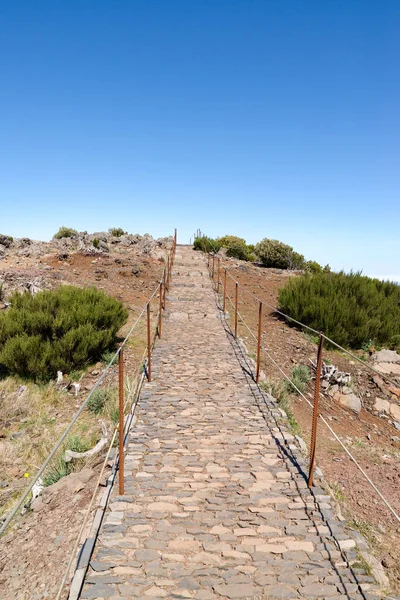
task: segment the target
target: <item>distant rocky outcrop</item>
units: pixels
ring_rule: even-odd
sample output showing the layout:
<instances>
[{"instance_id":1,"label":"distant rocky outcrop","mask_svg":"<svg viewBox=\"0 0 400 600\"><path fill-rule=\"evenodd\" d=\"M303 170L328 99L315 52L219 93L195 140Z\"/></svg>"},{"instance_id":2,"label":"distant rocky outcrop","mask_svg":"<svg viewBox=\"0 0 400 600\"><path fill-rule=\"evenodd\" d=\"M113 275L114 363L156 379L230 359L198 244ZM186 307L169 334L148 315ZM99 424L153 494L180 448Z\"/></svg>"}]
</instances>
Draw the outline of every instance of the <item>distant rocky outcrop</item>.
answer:
<instances>
[{"instance_id":1,"label":"distant rocky outcrop","mask_svg":"<svg viewBox=\"0 0 400 600\"><path fill-rule=\"evenodd\" d=\"M9 236L0 233L0 260L6 258L9 254L19 257L29 257L38 258L54 252L61 256L66 256L74 252L81 252L87 254L117 253L122 254L129 249L134 249L136 255L145 255L159 260L165 256L165 251L171 247L173 238L167 237L155 239L147 233L142 236L138 234L125 234L118 237L109 232L96 232L90 234L86 232L79 232L76 236L57 239L53 239L49 242L34 240L25 237L13 239Z\"/></svg>"}]
</instances>

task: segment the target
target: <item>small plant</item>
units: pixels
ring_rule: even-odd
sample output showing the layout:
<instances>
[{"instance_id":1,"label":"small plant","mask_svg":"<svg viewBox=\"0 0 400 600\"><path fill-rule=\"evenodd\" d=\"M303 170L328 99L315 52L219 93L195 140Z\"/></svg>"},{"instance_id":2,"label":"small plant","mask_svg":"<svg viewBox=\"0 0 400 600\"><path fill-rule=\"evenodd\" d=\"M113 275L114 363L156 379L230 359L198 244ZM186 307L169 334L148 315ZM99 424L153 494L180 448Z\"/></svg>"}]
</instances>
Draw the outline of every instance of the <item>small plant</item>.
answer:
<instances>
[{"instance_id":1,"label":"small plant","mask_svg":"<svg viewBox=\"0 0 400 600\"><path fill-rule=\"evenodd\" d=\"M72 238L79 236L77 230L63 226L58 230L58 231L53 237L53 239Z\"/></svg>"},{"instance_id":2,"label":"small plant","mask_svg":"<svg viewBox=\"0 0 400 600\"><path fill-rule=\"evenodd\" d=\"M93 246L97 249L99 248L100 242L98 238L94 238L92 242Z\"/></svg>"},{"instance_id":3,"label":"small plant","mask_svg":"<svg viewBox=\"0 0 400 600\"><path fill-rule=\"evenodd\" d=\"M72 472L73 467L72 467L71 463L66 463L63 456L60 456L56 462L49 470L43 479L43 483L45 487L49 486L58 482L62 478L68 475Z\"/></svg>"},{"instance_id":4,"label":"small plant","mask_svg":"<svg viewBox=\"0 0 400 600\"><path fill-rule=\"evenodd\" d=\"M277 382L265 380L260 383L260 388L262 389L272 396L277 402L280 408L286 412L289 427L293 435L301 435L301 429L293 413L288 393L288 383L286 380Z\"/></svg>"},{"instance_id":5,"label":"small plant","mask_svg":"<svg viewBox=\"0 0 400 600\"><path fill-rule=\"evenodd\" d=\"M292 381L287 381L287 389L289 393L304 393L309 382L311 378L310 370L304 365L299 364L292 368L290 380Z\"/></svg>"},{"instance_id":6,"label":"small plant","mask_svg":"<svg viewBox=\"0 0 400 600\"><path fill-rule=\"evenodd\" d=\"M110 412L110 418L114 425L117 425L119 422L119 409L117 406L113 406Z\"/></svg>"},{"instance_id":7,"label":"small plant","mask_svg":"<svg viewBox=\"0 0 400 600\"><path fill-rule=\"evenodd\" d=\"M68 449L75 452L82 453L87 451L91 448L87 441L83 440L80 436L76 435L72 435L74 436L71 436L68 442Z\"/></svg>"},{"instance_id":8,"label":"small plant","mask_svg":"<svg viewBox=\"0 0 400 600\"><path fill-rule=\"evenodd\" d=\"M330 488L335 498L338 502L343 502L345 499L345 495L344 495L342 486L339 483L335 482L331 484L330 483Z\"/></svg>"},{"instance_id":9,"label":"small plant","mask_svg":"<svg viewBox=\"0 0 400 600\"><path fill-rule=\"evenodd\" d=\"M87 404L87 409L97 415L102 412L108 399L108 394L106 390L100 389L96 389L93 393Z\"/></svg>"},{"instance_id":10,"label":"small plant","mask_svg":"<svg viewBox=\"0 0 400 600\"><path fill-rule=\"evenodd\" d=\"M113 366L115 364L119 364L119 355L115 356L115 351L111 350L107 350L102 354L101 359L101 361L106 365L110 364L110 362Z\"/></svg>"},{"instance_id":11,"label":"small plant","mask_svg":"<svg viewBox=\"0 0 400 600\"><path fill-rule=\"evenodd\" d=\"M109 233L115 237L121 237L121 236L126 234L126 232L121 228L110 228L109 231Z\"/></svg>"}]
</instances>

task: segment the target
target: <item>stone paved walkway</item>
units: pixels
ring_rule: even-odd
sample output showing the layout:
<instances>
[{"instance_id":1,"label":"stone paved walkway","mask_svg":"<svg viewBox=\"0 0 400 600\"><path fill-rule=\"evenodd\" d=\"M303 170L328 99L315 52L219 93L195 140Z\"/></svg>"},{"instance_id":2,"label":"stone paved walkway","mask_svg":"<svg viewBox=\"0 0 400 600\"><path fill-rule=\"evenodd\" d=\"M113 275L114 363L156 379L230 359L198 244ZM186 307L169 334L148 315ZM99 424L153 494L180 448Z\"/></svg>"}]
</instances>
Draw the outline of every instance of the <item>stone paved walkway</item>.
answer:
<instances>
[{"instance_id":1,"label":"stone paved walkway","mask_svg":"<svg viewBox=\"0 0 400 600\"><path fill-rule=\"evenodd\" d=\"M279 412L273 402L263 397L240 363L240 349L226 332L202 257L188 248L178 247L168 308L169 318L164 321L163 338L158 342L154 355L154 382L146 385L138 405L137 422L131 432L126 459L126 493L119 498L117 485L102 527L81 598L145 598L194 598L200 600L248 598L253 599L349 599L372 598L373 581L359 572L357 579L345 560L355 558L354 543L333 516L329 497L316 487L313 495L308 491L301 469L301 457L289 434L279 424Z\"/></svg>"}]
</instances>

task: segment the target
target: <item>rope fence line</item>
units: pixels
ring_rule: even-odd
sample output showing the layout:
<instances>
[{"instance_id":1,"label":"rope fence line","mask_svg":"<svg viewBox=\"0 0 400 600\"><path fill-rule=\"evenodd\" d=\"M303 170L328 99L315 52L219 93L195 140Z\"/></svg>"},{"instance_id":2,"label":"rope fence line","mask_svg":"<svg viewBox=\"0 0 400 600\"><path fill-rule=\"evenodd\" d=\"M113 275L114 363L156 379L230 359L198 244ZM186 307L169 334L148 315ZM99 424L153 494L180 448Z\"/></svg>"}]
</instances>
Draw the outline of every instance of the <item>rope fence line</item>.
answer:
<instances>
[{"instance_id":1,"label":"rope fence line","mask_svg":"<svg viewBox=\"0 0 400 600\"><path fill-rule=\"evenodd\" d=\"M0 528L0 537L6 530L12 521L23 507L25 502L35 485L41 477L59 450L81 414L87 406L94 393L99 387L112 367L117 358L119 358L130 337L150 305L151 302L158 293L166 298L165 291L169 288L174 257L176 251L177 237L177 231L175 230L172 246L167 257L167 264L164 269L162 278L151 295L122 342L106 366L101 375L82 404L77 411L34 477L27 487L19 500L3 523ZM148 358L151 358L151 348L147 347ZM166 305L165 299L161 306L165 309ZM162 320L158 318L158 323Z\"/></svg>"},{"instance_id":2,"label":"rope fence line","mask_svg":"<svg viewBox=\"0 0 400 600\"><path fill-rule=\"evenodd\" d=\"M314 405L296 385L275 360L261 342L261 334L257 337L251 329L239 311L237 306L237 302L233 302L227 291L225 274L223 282L220 281L218 276L218 283L215 282L215 264L210 268L209 260L210 254L206 252L203 253L208 256L209 273L212 280L215 284L215 290L217 294L221 283L224 284L223 291L223 306L227 298L235 311L235 332L234 337L237 337L237 317L242 322L256 343L258 348L263 351L270 361L281 373L284 377L315 412L316 402L318 407L319 389L318 385L318 394L314 395ZM362 474L371 487L379 497L397 521L400 523L400 516L371 479L348 448L342 441L324 417L317 411L315 414L324 424ZM235 284L236 291L239 287L251 296L262 305L264 304L279 314L293 321L318 335L320 339L325 339L353 358L357 360L377 374L385 376L385 374L381 373L323 334L291 318L262 300L250 292L235 279L227 269L223 267L224 273L229 275ZM313 446L310 450L310 455L315 454L316 436L316 424L312 431ZM310 488L312 486L313 476L313 469L310 468L310 472L308 482ZM320 381L321 377L321 372L317 370L316 377L316 383ZM320 342L318 357L322 358L322 345ZM396 385L390 377L385 377L387 380ZM221 272L220 265L218 265L218 274ZM257 374L259 371L259 365L257 365ZM258 377L256 381L258 384Z\"/></svg>"}]
</instances>

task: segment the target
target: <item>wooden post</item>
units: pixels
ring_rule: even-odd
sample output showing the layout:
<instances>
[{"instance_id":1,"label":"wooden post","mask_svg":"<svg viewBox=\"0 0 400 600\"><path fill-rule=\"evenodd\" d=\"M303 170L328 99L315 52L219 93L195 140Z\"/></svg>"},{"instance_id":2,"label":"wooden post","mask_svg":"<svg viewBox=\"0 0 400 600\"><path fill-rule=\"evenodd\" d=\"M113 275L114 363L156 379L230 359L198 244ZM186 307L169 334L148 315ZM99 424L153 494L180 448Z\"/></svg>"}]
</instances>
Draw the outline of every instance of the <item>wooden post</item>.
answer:
<instances>
[{"instance_id":1,"label":"wooden post","mask_svg":"<svg viewBox=\"0 0 400 600\"><path fill-rule=\"evenodd\" d=\"M220 258L218 258L218 262L217 275L218 279L217 284L217 292L219 295L220 287Z\"/></svg>"},{"instance_id":2,"label":"wooden post","mask_svg":"<svg viewBox=\"0 0 400 600\"><path fill-rule=\"evenodd\" d=\"M158 335L160 339L162 335L162 319L163 299L163 285L162 281L160 281L159 300L159 316L158 331Z\"/></svg>"},{"instance_id":3,"label":"wooden post","mask_svg":"<svg viewBox=\"0 0 400 600\"><path fill-rule=\"evenodd\" d=\"M256 383L260 382L259 381L260 373L260 364L261 346L262 324L262 311L263 305L261 301L259 303L258 330L257 349L257 357L256 378Z\"/></svg>"},{"instance_id":4,"label":"wooden post","mask_svg":"<svg viewBox=\"0 0 400 600\"><path fill-rule=\"evenodd\" d=\"M212 278L214 282L215 268L215 257L213 254L212 259Z\"/></svg>"},{"instance_id":5,"label":"wooden post","mask_svg":"<svg viewBox=\"0 0 400 600\"><path fill-rule=\"evenodd\" d=\"M308 487L311 488L313 484L313 480L316 449L317 430L318 416L318 409L320 392L320 388L322 365L322 359L324 336L320 333L319 340L315 385L313 413L312 430L311 439L309 472L308 483Z\"/></svg>"},{"instance_id":6,"label":"wooden post","mask_svg":"<svg viewBox=\"0 0 400 600\"><path fill-rule=\"evenodd\" d=\"M223 300L223 311L225 314L226 308L226 291L227 275L227 271L225 267L224 272L224 283Z\"/></svg>"},{"instance_id":7,"label":"wooden post","mask_svg":"<svg viewBox=\"0 0 400 600\"><path fill-rule=\"evenodd\" d=\"M168 254L167 265L167 288L169 291L170 277L170 257Z\"/></svg>"},{"instance_id":8,"label":"wooden post","mask_svg":"<svg viewBox=\"0 0 400 600\"><path fill-rule=\"evenodd\" d=\"M165 267L163 275L163 305L164 311L166 308L166 267Z\"/></svg>"},{"instance_id":9,"label":"wooden post","mask_svg":"<svg viewBox=\"0 0 400 600\"><path fill-rule=\"evenodd\" d=\"M151 325L150 318L150 302L148 302L147 305L147 335L148 357L148 381L151 382L151 333L150 329Z\"/></svg>"},{"instance_id":10,"label":"wooden post","mask_svg":"<svg viewBox=\"0 0 400 600\"><path fill-rule=\"evenodd\" d=\"M119 355L119 496L124 495L124 384L123 369L124 365L123 352L123 347L121 347Z\"/></svg>"},{"instance_id":11,"label":"wooden post","mask_svg":"<svg viewBox=\"0 0 400 600\"><path fill-rule=\"evenodd\" d=\"M235 285L235 338L237 338L238 328L238 282L236 282Z\"/></svg>"}]
</instances>

